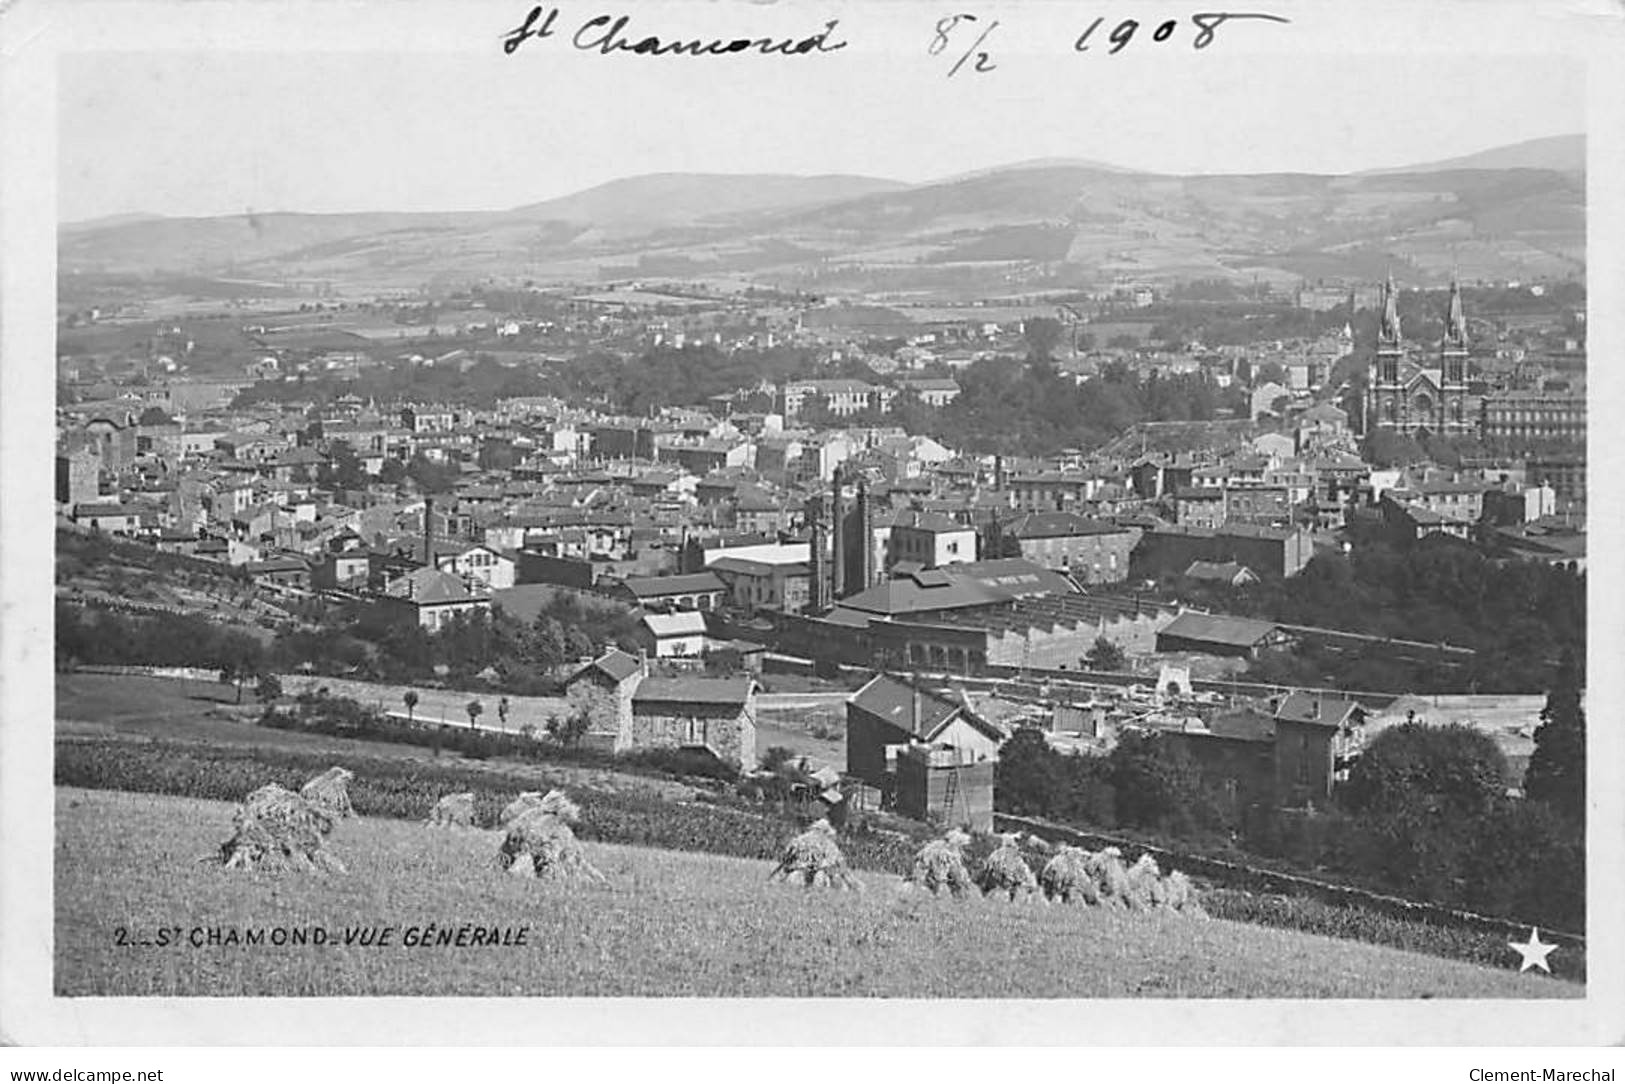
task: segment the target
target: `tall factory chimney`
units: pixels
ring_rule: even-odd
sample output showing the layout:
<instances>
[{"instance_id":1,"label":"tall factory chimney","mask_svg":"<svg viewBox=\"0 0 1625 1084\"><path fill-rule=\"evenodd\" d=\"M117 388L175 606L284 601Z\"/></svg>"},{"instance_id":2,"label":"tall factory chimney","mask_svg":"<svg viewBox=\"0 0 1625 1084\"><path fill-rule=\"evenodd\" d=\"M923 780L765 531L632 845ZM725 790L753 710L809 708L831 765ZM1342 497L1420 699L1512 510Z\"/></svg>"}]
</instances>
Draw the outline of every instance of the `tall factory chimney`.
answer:
<instances>
[{"instance_id":1,"label":"tall factory chimney","mask_svg":"<svg viewBox=\"0 0 1625 1084\"><path fill-rule=\"evenodd\" d=\"M822 614L829 606L828 559L825 552L827 537L822 508L820 507L815 514L813 521L809 555L810 585L810 609L813 614Z\"/></svg>"},{"instance_id":2,"label":"tall factory chimney","mask_svg":"<svg viewBox=\"0 0 1625 1084\"><path fill-rule=\"evenodd\" d=\"M425 566L432 569L435 565L432 546L433 534L433 495L426 495L425 499L423 519L423 534L424 538L423 561Z\"/></svg>"},{"instance_id":3,"label":"tall factory chimney","mask_svg":"<svg viewBox=\"0 0 1625 1084\"><path fill-rule=\"evenodd\" d=\"M837 464L834 474L831 508L831 526L833 541L831 602L837 602L846 596L845 562L846 558L845 530L845 504L843 496L843 471Z\"/></svg>"},{"instance_id":4,"label":"tall factory chimney","mask_svg":"<svg viewBox=\"0 0 1625 1084\"><path fill-rule=\"evenodd\" d=\"M867 590L874 583L873 538L866 476L860 475L857 483L856 498L856 517L857 524L858 566L856 580L859 590Z\"/></svg>"}]
</instances>

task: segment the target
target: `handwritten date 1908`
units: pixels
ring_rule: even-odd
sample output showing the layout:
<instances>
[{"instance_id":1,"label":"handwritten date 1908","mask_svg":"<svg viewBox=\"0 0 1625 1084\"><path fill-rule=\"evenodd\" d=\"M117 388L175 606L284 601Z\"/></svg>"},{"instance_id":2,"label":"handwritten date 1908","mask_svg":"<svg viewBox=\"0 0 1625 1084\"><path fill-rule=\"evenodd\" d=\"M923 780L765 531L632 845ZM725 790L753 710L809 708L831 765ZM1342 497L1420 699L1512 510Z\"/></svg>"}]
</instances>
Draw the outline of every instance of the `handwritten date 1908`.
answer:
<instances>
[{"instance_id":1,"label":"handwritten date 1908","mask_svg":"<svg viewBox=\"0 0 1625 1084\"><path fill-rule=\"evenodd\" d=\"M1291 19L1266 13L1206 12L1191 15L1188 22L1195 31L1191 46L1199 51L1211 44L1219 26L1230 20L1263 20L1288 24ZM1137 20L1128 17L1115 25L1107 36L1110 47L1108 55L1115 55L1130 43L1143 24ZM1074 50L1079 53L1088 52L1092 46L1091 39L1107 20L1103 17L1097 17L1074 42ZM1166 42L1180 29L1179 19L1167 19L1157 24L1151 32L1153 42Z\"/></svg>"}]
</instances>

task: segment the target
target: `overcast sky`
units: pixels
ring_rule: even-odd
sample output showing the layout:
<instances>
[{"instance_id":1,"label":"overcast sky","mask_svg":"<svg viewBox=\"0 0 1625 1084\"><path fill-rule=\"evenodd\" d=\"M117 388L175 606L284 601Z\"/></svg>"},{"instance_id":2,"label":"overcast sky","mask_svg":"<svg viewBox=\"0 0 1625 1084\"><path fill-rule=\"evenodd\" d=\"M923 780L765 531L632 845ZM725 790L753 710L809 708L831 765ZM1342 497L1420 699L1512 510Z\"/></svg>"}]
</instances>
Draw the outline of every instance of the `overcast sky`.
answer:
<instances>
[{"instance_id":1,"label":"overcast sky","mask_svg":"<svg viewBox=\"0 0 1625 1084\"><path fill-rule=\"evenodd\" d=\"M254 211L467 210L506 208L562 195L623 176L672 171L866 174L915 182L1041 157L1085 158L1163 172L1342 172L1442 159L1533 138L1584 130L1584 76L1578 64L1554 57L1317 55L1267 57L1210 50L1156 56L1142 40L1115 57L1002 53L997 74L946 80L939 65L912 55L894 64L871 48L800 60L601 57L532 43L516 55L452 53L119 53L63 56L59 72L59 219L68 222L127 211L206 216Z\"/></svg>"}]
</instances>

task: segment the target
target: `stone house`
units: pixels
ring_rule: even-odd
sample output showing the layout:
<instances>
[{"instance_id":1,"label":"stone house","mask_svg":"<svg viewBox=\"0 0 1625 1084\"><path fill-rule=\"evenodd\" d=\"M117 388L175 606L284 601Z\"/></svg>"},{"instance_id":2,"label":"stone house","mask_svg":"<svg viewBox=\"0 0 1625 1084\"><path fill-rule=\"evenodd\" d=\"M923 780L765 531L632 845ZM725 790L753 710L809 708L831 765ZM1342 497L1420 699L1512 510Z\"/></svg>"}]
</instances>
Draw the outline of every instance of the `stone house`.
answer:
<instances>
[{"instance_id":1,"label":"stone house","mask_svg":"<svg viewBox=\"0 0 1625 1084\"><path fill-rule=\"evenodd\" d=\"M724 762L746 771L756 768L756 681L748 675L722 678L698 676L650 676L647 661L613 649L576 672L566 683L566 697L573 711L587 715L586 743L618 752L652 748L703 748Z\"/></svg>"},{"instance_id":2,"label":"stone house","mask_svg":"<svg viewBox=\"0 0 1625 1084\"><path fill-rule=\"evenodd\" d=\"M631 731L626 749L669 748L705 749L723 762L745 771L756 768L756 681L748 675L732 677L648 677L639 684L632 697Z\"/></svg>"}]
</instances>

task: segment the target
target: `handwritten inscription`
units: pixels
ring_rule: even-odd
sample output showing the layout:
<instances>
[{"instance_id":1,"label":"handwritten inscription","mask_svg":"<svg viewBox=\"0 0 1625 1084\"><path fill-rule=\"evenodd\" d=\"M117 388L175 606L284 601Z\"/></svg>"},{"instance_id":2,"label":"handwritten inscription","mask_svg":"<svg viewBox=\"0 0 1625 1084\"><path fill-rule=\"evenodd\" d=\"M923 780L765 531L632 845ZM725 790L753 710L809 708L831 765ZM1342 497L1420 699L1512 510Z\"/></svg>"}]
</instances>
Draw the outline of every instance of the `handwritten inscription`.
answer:
<instances>
[{"instance_id":1,"label":"handwritten inscription","mask_svg":"<svg viewBox=\"0 0 1625 1084\"><path fill-rule=\"evenodd\" d=\"M577 24L566 23L559 7L532 6L521 23L501 36L503 52L511 56L528 42L563 37L573 49L610 55L715 57L742 54L793 57L834 53L847 47L847 40L838 40L840 19L828 19L819 30L801 37L728 36L691 38L663 36L634 29L631 14L598 14ZM1188 39L1193 50L1203 50L1214 42L1219 28L1231 21L1292 22L1287 18L1263 12L1219 12L1198 12L1185 17L1151 21L1125 17L1106 31L1107 16L1096 17L1073 41L1073 51L1082 54L1101 46L1109 56L1121 52L1144 30L1154 43ZM1001 24L999 20L964 12L938 18L926 52L932 57L950 56L954 59L946 74L951 78L964 70L982 74L997 70L988 41Z\"/></svg>"},{"instance_id":2,"label":"handwritten inscription","mask_svg":"<svg viewBox=\"0 0 1625 1084\"><path fill-rule=\"evenodd\" d=\"M962 52L947 73L949 78L957 74L963 66L975 56L973 72L986 72L994 70L997 66L992 63L990 53L980 48L999 23L996 19L986 25L967 49ZM957 14L942 18L936 24L934 37L928 49L929 56L941 55L948 47L954 30L962 22L977 22L977 16L970 14Z\"/></svg>"},{"instance_id":3,"label":"handwritten inscription","mask_svg":"<svg viewBox=\"0 0 1625 1084\"><path fill-rule=\"evenodd\" d=\"M801 38L742 37L684 40L631 32L631 15L605 15L589 18L579 25L568 41L575 49L609 55L620 53L650 56L685 55L695 57L719 56L754 52L763 55L796 56L834 52L846 47L847 42L830 40L837 32L839 20L828 20L819 31ZM551 38L561 17L559 9L531 8L522 24L502 36L504 54L512 55L528 41Z\"/></svg>"},{"instance_id":4,"label":"handwritten inscription","mask_svg":"<svg viewBox=\"0 0 1625 1084\"><path fill-rule=\"evenodd\" d=\"M1280 23L1290 23L1290 19L1272 14L1248 12L1203 12L1189 16L1190 28L1195 31L1191 44L1194 49L1201 50L1213 43L1218 27L1231 20L1262 20ZM1143 25L1138 19L1126 18L1117 23L1108 34L1106 40L1110 45L1107 56L1117 54L1132 41ZM1151 41L1166 42L1178 32L1181 25L1178 19L1171 18L1158 22L1151 32ZM1106 21L1105 17L1097 17L1074 42L1074 50L1079 53L1088 52L1092 46L1092 38Z\"/></svg>"}]
</instances>

